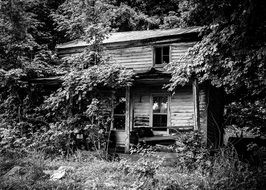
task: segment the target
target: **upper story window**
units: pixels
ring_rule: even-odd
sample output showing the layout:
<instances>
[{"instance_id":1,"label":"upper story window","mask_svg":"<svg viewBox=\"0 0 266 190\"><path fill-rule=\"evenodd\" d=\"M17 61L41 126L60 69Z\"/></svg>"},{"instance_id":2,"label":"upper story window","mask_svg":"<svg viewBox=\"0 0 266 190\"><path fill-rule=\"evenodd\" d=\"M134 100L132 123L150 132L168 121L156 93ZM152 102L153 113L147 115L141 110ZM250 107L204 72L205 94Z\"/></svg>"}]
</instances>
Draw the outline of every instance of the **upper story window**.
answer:
<instances>
[{"instance_id":1,"label":"upper story window","mask_svg":"<svg viewBox=\"0 0 266 190\"><path fill-rule=\"evenodd\" d=\"M154 62L155 60L154 64L156 65L160 65L164 64L169 63L170 59L170 47L168 46L163 46L159 47L155 47L154 50L155 57Z\"/></svg>"}]
</instances>

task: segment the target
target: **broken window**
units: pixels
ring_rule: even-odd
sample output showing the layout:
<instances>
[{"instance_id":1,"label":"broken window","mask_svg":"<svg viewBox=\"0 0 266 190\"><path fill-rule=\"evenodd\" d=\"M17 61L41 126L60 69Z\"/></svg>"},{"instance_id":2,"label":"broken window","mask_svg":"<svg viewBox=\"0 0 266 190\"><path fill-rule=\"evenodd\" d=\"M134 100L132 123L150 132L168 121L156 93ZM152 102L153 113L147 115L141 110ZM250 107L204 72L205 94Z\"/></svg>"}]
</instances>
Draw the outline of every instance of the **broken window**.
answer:
<instances>
[{"instance_id":1,"label":"broken window","mask_svg":"<svg viewBox=\"0 0 266 190\"><path fill-rule=\"evenodd\" d=\"M167 118L168 100L167 102L168 98L167 96L153 96L153 108L152 106L153 112L153 130L160 131L166 131L167 129Z\"/></svg>"},{"instance_id":2,"label":"broken window","mask_svg":"<svg viewBox=\"0 0 266 190\"><path fill-rule=\"evenodd\" d=\"M160 47L155 47L154 51L155 55L155 65L159 65L169 63L170 59L170 47L168 46L164 46Z\"/></svg>"}]
</instances>

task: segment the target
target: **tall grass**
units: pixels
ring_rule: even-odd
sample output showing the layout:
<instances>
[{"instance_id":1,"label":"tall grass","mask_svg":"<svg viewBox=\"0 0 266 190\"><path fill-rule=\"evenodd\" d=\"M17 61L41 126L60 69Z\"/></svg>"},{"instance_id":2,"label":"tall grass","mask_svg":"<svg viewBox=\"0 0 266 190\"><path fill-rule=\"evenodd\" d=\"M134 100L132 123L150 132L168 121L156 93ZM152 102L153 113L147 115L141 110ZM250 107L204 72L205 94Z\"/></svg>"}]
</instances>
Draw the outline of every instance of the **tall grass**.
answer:
<instances>
[{"instance_id":1,"label":"tall grass","mask_svg":"<svg viewBox=\"0 0 266 190\"><path fill-rule=\"evenodd\" d=\"M13 189L17 190L24 189L170 189L262 189L264 188L263 179L257 170L252 170L248 164L244 163L239 160L235 151L231 149L225 148L220 150L213 156L200 162L207 162L191 169L188 164L174 160L175 164L165 165L165 159L160 157L155 153L141 155L139 159L135 161L130 159L121 159L118 161L112 161L100 160L95 153L89 152L78 152L71 156L66 157L48 158L40 152L34 152L23 157L16 157L10 158L2 156L0 166L1 171L0 176L0 189ZM45 170L56 170L61 166L70 166L74 168L72 172L66 174L65 178L55 181L50 180L50 176L44 173ZM19 172L9 177L4 175L15 166L21 166Z\"/></svg>"}]
</instances>

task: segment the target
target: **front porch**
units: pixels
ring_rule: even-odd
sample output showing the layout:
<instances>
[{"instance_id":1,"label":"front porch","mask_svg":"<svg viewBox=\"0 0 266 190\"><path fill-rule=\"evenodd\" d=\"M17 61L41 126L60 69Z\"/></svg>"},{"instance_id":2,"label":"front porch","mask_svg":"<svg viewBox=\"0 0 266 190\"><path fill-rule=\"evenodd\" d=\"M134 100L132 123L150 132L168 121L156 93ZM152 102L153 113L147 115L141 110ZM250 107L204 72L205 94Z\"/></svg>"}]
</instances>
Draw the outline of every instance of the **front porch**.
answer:
<instances>
[{"instance_id":1,"label":"front porch","mask_svg":"<svg viewBox=\"0 0 266 190\"><path fill-rule=\"evenodd\" d=\"M118 105L114 108L112 130L115 137L116 146L123 147L126 153L128 153L130 148L130 144L136 141L134 135L134 131L141 129L146 129L146 132L151 131L146 134L138 135L137 142L140 142L150 144L164 144L175 143L175 139L177 138L180 131L197 131L200 127L200 117L199 92L198 85L196 81L192 84L184 87L181 87L173 92L169 92L162 87L169 81L169 75L165 74L159 74L154 72L152 73L145 73L145 75L138 74L133 84L131 87L127 86L124 93L124 97L120 95L124 101L121 101L123 105Z\"/></svg>"}]
</instances>

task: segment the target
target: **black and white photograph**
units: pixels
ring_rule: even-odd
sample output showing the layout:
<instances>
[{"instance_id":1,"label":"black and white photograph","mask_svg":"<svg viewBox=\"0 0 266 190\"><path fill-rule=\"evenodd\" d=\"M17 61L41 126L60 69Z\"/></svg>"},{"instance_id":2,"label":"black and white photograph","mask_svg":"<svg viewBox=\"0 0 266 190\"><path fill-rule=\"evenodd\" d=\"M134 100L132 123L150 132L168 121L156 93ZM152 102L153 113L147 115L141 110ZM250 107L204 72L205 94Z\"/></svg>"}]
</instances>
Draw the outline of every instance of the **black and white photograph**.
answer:
<instances>
[{"instance_id":1,"label":"black and white photograph","mask_svg":"<svg viewBox=\"0 0 266 190\"><path fill-rule=\"evenodd\" d=\"M266 0L0 0L0 190L266 190Z\"/></svg>"}]
</instances>

